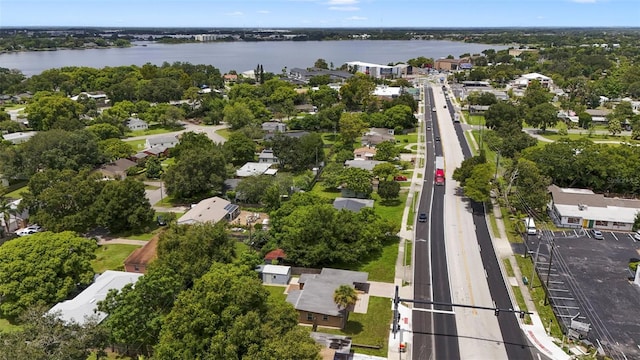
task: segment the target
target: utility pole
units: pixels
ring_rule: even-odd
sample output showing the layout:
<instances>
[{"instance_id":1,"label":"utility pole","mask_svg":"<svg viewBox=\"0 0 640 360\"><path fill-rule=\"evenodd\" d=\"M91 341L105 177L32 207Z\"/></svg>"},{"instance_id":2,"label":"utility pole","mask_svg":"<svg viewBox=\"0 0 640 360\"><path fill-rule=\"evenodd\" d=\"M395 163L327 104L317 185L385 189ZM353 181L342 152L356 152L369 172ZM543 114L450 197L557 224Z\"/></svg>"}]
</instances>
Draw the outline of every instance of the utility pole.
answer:
<instances>
[{"instance_id":1,"label":"utility pole","mask_svg":"<svg viewBox=\"0 0 640 360\"><path fill-rule=\"evenodd\" d=\"M546 289L545 293L546 293L545 301L545 305L548 305L550 300L550 292L549 288L550 274L552 263L553 258L554 242L553 238L551 239L550 248L550 255L548 267L547 271L546 286L545 284Z\"/></svg>"}]
</instances>

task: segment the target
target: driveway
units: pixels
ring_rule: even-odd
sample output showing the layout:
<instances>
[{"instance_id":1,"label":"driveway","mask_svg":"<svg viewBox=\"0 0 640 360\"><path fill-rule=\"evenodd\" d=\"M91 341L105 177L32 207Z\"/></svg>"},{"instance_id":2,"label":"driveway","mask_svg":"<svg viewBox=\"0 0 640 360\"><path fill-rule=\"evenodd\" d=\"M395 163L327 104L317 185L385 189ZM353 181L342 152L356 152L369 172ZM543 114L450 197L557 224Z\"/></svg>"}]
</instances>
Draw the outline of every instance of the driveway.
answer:
<instances>
[{"instance_id":1,"label":"driveway","mask_svg":"<svg viewBox=\"0 0 640 360\"><path fill-rule=\"evenodd\" d=\"M170 135L178 135L187 132L205 133L213 142L218 143L223 143L227 140L220 135L216 133L216 131L227 128L226 124L217 125L213 126L197 125L189 123L183 123L185 129L178 131L165 133L161 134L149 135L145 135L127 138L123 141L128 141L145 140L151 138L160 137Z\"/></svg>"}]
</instances>

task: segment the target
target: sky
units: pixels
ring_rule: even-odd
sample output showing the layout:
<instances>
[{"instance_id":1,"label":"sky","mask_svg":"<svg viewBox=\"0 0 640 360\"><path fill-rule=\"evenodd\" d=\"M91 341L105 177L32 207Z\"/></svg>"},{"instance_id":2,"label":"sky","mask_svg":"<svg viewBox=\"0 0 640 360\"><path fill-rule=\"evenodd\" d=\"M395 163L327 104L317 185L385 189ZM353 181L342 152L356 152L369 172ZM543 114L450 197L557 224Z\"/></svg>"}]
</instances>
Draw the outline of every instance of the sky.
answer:
<instances>
[{"instance_id":1,"label":"sky","mask_svg":"<svg viewBox=\"0 0 640 360\"><path fill-rule=\"evenodd\" d=\"M354 27L382 28L391 27L449 28L454 27L640 27L640 0L180 0L0 0L0 27L29 26L88 26L111 27L193 27L288 28L311 27L315 28Z\"/></svg>"}]
</instances>

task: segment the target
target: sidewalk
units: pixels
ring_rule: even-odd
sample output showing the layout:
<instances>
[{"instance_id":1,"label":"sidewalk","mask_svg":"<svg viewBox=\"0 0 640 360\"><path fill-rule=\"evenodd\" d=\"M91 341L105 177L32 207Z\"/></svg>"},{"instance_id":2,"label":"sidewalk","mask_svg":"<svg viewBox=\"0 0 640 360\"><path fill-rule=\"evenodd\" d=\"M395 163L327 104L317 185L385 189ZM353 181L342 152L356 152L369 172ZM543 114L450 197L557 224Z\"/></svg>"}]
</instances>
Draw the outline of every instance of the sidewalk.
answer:
<instances>
[{"instance_id":1,"label":"sidewalk","mask_svg":"<svg viewBox=\"0 0 640 360\"><path fill-rule=\"evenodd\" d=\"M418 113L417 116L420 121L420 125L418 131L418 148L415 157L414 169L402 219L401 228L398 234L400 238L398 256L396 260L394 285L399 286L399 296L402 298L413 298L413 267L410 265L405 266L405 251L407 242L415 243L413 226L406 226L411 212L411 208L414 204L414 197L421 194L424 177L425 141L425 134L422 119L424 118L422 113ZM388 345L388 352L387 359L411 360L412 328L411 322L412 316L412 308L402 304L399 306L401 319L401 331L395 335L390 331ZM401 342L408 345L406 347L407 352L400 353L399 349ZM413 254L409 254L412 265L414 261Z\"/></svg>"},{"instance_id":2,"label":"sidewalk","mask_svg":"<svg viewBox=\"0 0 640 360\"><path fill-rule=\"evenodd\" d=\"M536 348L539 351L548 357L555 360L567 360L571 357L563 351L553 340L547 333L545 327L536 310L535 304L526 285L523 282L523 275L520 271L506 233L500 209L497 203L493 202L492 210L496 220L498 234L494 234L490 231L495 252L499 262L512 302L516 308L518 306L513 293L512 286L518 286L521 290L527 309L531 314L532 325L524 324L523 320L518 317L518 321L522 330L529 340ZM514 273L514 277L508 277L501 260L505 258L509 260ZM491 227L488 213L485 218L491 230ZM529 277L532 275L525 275Z\"/></svg>"}]
</instances>

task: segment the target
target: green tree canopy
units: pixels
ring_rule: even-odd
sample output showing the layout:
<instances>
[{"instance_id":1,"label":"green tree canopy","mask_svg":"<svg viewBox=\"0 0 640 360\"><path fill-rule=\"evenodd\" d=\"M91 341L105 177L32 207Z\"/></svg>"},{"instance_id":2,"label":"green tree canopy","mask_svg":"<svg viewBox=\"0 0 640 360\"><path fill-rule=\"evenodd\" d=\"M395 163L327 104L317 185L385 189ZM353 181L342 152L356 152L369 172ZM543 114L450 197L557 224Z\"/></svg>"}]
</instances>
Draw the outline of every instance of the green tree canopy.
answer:
<instances>
[{"instance_id":1,"label":"green tree canopy","mask_svg":"<svg viewBox=\"0 0 640 360\"><path fill-rule=\"evenodd\" d=\"M84 125L80 120L80 116L83 112L82 105L61 94L41 92L35 94L31 102L27 106L25 110L30 127L38 131L44 131L52 129L74 130L81 129Z\"/></svg>"},{"instance_id":2,"label":"green tree canopy","mask_svg":"<svg viewBox=\"0 0 640 360\"><path fill-rule=\"evenodd\" d=\"M253 140L241 132L233 132L226 141L223 146L228 160L235 165L241 165L255 160L256 144Z\"/></svg>"},{"instance_id":3,"label":"green tree canopy","mask_svg":"<svg viewBox=\"0 0 640 360\"><path fill-rule=\"evenodd\" d=\"M215 151L204 149L181 149L178 157L176 163L168 168L163 176L168 194L175 196L178 199L192 199L201 195L206 195L210 192L217 192L222 190L224 180L226 179L226 163L224 155L221 151Z\"/></svg>"},{"instance_id":4,"label":"green tree canopy","mask_svg":"<svg viewBox=\"0 0 640 360\"><path fill-rule=\"evenodd\" d=\"M115 233L127 230L137 229L141 229L152 220L155 213L146 197L144 184L140 181L130 178L123 180L108 181L104 186L98 196L94 205L97 209L96 214L96 223L106 228Z\"/></svg>"},{"instance_id":5,"label":"green tree canopy","mask_svg":"<svg viewBox=\"0 0 640 360\"><path fill-rule=\"evenodd\" d=\"M70 294L78 290L79 286L89 285L93 280L94 273L90 261L95 257L94 252L97 246L94 240L82 238L71 232L52 233L47 231L8 241L0 247L0 296L3 300L0 304L0 311L4 317L14 317L18 316L31 306L49 306L67 298Z\"/></svg>"}]
</instances>

